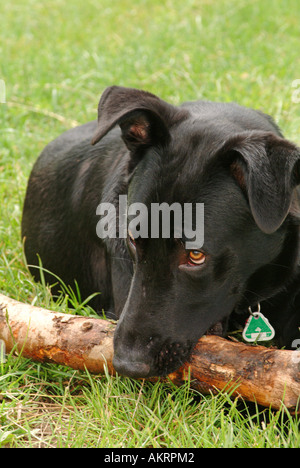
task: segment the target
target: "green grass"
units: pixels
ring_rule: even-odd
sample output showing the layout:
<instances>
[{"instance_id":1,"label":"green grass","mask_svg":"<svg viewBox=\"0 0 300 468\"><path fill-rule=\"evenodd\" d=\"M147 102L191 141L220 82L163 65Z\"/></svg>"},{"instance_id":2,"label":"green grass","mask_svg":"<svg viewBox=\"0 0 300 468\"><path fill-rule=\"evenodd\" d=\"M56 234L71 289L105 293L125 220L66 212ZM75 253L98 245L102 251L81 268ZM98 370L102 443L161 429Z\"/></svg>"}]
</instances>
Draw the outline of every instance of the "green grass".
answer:
<instances>
[{"instance_id":1,"label":"green grass","mask_svg":"<svg viewBox=\"0 0 300 468\"><path fill-rule=\"evenodd\" d=\"M0 447L8 444L14 447L78 447L125 448L215 447L298 447L300 443L300 435L298 429L298 420L284 411L275 413L268 410L259 413L236 401L232 402L225 393L214 397L203 397L192 391L187 384L179 388L172 385L155 384L143 381L133 381L126 378L106 376L99 378L69 370L58 366L34 364L27 360L21 359L14 360L10 359L3 367L0 379Z\"/></svg>"},{"instance_id":2,"label":"green grass","mask_svg":"<svg viewBox=\"0 0 300 468\"><path fill-rule=\"evenodd\" d=\"M292 101L292 81L300 78L299 35L300 12L297 0L221 0L217 2L210 0L163 1L159 0L114 1L108 0L48 0L40 3L35 0L1 1L0 60L0 79L5 81L7 102L0 107L0 291L17 299L65 311L66 302L54 306L47 288L33 283L25 267L20 236L20 220L27 179L34 161L44 146L52 139L73 125L84 123L95 118L98 100L105 87L114 84L144 88L175 104L199 98L212 100L233 101L262 110L273 115L287 137L299 144L300 104ZM105 376L97 377L58 366L36 364L22 358L10 356L0 369L0 446L29 447L300 447L299 420L284 411L276 412L250 407L229 399L226 395L202 397L187 387L177 388L170 384L136 382L126 378ZM74 303L74 310L89 314L87 308Z\"/></svg>"}]
</instances>

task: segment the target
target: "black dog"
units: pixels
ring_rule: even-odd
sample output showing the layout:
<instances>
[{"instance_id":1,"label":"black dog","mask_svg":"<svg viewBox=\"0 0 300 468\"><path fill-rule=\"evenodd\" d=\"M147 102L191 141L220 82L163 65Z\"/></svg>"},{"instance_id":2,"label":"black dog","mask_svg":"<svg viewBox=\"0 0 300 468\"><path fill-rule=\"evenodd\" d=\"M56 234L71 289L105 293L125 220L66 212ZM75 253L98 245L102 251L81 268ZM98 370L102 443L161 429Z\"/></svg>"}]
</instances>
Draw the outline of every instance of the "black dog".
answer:
<instances>
[{"instance_id":1,"label":"black dog","mask_svg":"<svg viewBox=\"0 0 300 468\"><path fill-rule=\"evenodd\" d=\"M66 132L46 147L34 167L29 181L24 209L22 230L28 264L37 265L40 256L43 267L59 276L68 285L77 281L83 298L100 291L93 304L96 310L112 311L119 320L114 339L115 354L114 367L122 374L139 377L168 374L185 362L198 339L211 329L224 333L227 326L244 325L250 305L254 310L260 302L262 312L274 328L278 345L292 347L293 340L300 337L300 279L298 263L300 206L296 187L300 182L300 149L285 139L270 117L259 112L236 105L198 101L175 107L144 91L115 87L106 90L100 100L98 123L92 122ZM99 239L95 230L100 217L96 213L99 203L112 203L118 209L119 195L128 195L128 203L140 202L149 208L152 203L204 203L204 244L198 249L185 249L185 237L152 238L137 237Z\"/></svg>"}]
</instances>

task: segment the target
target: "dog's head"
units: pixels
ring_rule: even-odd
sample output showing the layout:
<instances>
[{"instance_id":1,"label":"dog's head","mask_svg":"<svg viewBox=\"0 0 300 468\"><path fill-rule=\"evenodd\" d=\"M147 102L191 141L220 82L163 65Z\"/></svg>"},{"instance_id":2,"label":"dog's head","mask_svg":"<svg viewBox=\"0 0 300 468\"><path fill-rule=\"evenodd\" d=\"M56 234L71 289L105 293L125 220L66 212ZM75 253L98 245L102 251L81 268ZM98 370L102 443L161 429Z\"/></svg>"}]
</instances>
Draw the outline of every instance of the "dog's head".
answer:
<instances>
[{"instance_id":1,"label":"dog's head","mask_svg":"<svg viewBox=\"0 0 300 468\"><path fill-rule=\"evenodd\" d=\"M100 101L98 127L93 143L97 142L115 126L120 125L122 137L129 151L128 174L128 205L139 203L148 209L144 218L128 219L136 229L128 232L127 245L134 264L134 273L128 298L117 326L114 341L115 354L114 363L116 370L129 376L142 377L168 374L185 362L198 339L213 326L227 318L233 310L245 308L273 295L289 279L295 268L298 239L297 217L298 203L295 187L299 182L299 149L282 137L270 119L259 112L233 105L206 103L187 104L177 108L166 103L150 93L126 88L113 87L106 90ZM150 226L154 223L151 207L161 204L182 208L182 225L170 227L169 235L164 235L161 225L152 237ZM188 243L192 240L184 228L184 204L192 206L193 222L189 229L195 234L196 244ZM200 203L204 208L204 243L201 235L197 236L197 229L203 229L203 225L197 225L197 207ZM176 214L171 210L169 219L171 226Z\"/></svg>"}]
</instances>

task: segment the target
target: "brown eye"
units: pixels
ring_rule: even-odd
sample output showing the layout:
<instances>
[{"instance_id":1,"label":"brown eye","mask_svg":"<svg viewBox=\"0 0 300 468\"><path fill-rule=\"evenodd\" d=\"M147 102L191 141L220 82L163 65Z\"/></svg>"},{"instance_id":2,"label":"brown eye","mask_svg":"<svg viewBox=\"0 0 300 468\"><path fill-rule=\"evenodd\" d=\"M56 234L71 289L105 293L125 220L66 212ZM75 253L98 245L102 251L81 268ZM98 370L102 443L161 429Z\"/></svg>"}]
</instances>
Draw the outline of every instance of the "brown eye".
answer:
<instances>
[{"instance_id":1,"label":"brown eye","mask_svg":"<svg viewBox=\"0 0 300 468\"><path fill-rule=\"evenodd\" d=\"M200 265L204 263L206 258L205 254L202 252L198 250L193 250L189 252L189 264L194 265Z\"/></svg>"}]
</instances>

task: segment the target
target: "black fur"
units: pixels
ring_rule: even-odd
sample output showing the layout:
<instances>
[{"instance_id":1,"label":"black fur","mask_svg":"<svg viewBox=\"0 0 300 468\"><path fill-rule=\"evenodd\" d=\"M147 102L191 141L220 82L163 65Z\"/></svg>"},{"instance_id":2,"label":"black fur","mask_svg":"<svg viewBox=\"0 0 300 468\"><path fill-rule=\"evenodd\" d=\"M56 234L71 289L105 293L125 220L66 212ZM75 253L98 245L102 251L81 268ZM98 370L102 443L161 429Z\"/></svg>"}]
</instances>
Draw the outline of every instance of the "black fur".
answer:
<instances>
[{"instance_id":1,"label":"black fur","mask_svg":"<svg viewBox=\"0 0 300 468\"><path fill-rule=\"evenodd\" d=\"M92 122L66 132L45 148L34 167L29 181L24 208L22 228L28 265L37 265L39 254L44 268L56 274L67 284L78 282L83 298L95 292L102 292L92 301L95 309L109 311L119 320L114 339L115 354L114 365L119 372L132 376L164 375L178 368L188 357L197 340L212 327L244 325L248 307L261 303L261 309L275 329L278 346L291 347L293 340L300 337L300 281L298 261L299 245L299 199L296 187L299 183L299 148L285 139L269 116L231 103L226 104L198 101L175 107L144 91L117 87L106 89L100 100L98 123ZM202 267L188 267L186 263L187 253L179 239L136 239L136 250L124 239L100 240L96 234L97 217L96 210L100 202L118 203L118 196L128 194L129 203L142 202L148 206L154 202L204 203L205 217L204 246L206 261ZM32 273L37 277L36 269L31 267ZM53 284L54 279L49 276L48 281Z\"/></svg>"}]
</instances>

